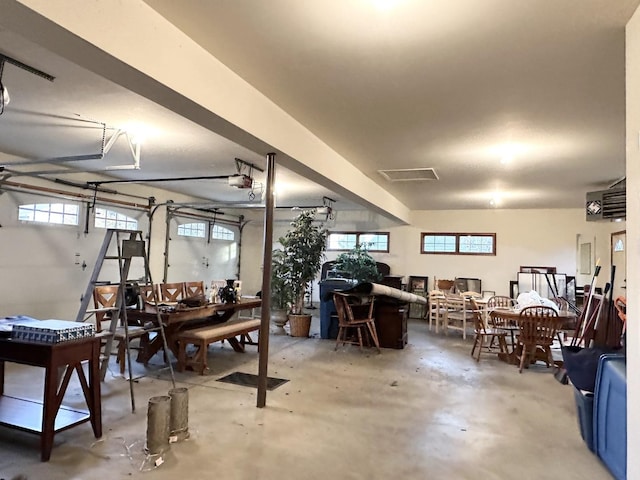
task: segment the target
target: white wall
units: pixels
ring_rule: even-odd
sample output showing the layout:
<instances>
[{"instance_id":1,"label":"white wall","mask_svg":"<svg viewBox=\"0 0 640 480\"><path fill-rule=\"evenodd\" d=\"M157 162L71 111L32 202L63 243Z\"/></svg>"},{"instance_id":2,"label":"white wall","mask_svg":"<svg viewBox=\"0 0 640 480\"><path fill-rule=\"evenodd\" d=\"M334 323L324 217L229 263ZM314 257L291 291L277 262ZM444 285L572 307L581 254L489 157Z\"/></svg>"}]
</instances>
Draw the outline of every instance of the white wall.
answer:
<instances>
[{"instance_id":1,"label":"white wall","mask_svg":"<svg viewBox=\"0 0 640 480\"><path fill-rule=\"evenodd\" d=\"M636 12L626 27L626 81L627 91L626 106L627 122L626 129L627 147L626 151L627 199L627 295L628 303L627 316L629 320L627 334L627 371L630 373L627 378L627 478L632 479L640 478L640 458L635 454L640 446L640 409L632 406L640 403L640 378L637 374L640 369L640 328L637 321L640 316L640 304L632 299L640 298L640 224L639 220L640 204L640 193L636 187L640 184L640 86L640 10Z\"/></svg>"},{"instance_id":2,"label":"white wall","mask_svg":"<svg viewBox=\"0 0 640 480\"><path fill-rule=\"evenodd\" d=\"M520 266L556 266L558 273L576 276L578 266L577 255L578 237L591 239L594 244L593 260L600 258L602 268L597 285L602 286L609 280L610 270L610 233L625 229L625 222L586 222L584 209L532 210L497 210L440 211L412 211L412 225L395 225L390 221L374 213L365 211L338 211L336 222L327 222L326 227L333 231L386 231L390 233L390 253L373 253L375 259L390 265L392 274L405 276L405 282L411 275L428 276L431 287L434 278L475 277L482 279L483 290L492 290L499 294L509 294L509 282L516 279ZM449 232L496 233L497 256L420 255L420 232ZM250 290L260 290L262 257L262 221L260 217L245 227L245 236L261 240L243 244L241 277ZM294 212L278 212L279 221L274 223L274 243L289 228L289 221L295 216ZM578 275L577 281L583 285L590 282L591 275ZM334 260L340 252L327 252L327 260ZM318 288L314 288L314 301L318 300Z\"/></svg>"}]
</instances>

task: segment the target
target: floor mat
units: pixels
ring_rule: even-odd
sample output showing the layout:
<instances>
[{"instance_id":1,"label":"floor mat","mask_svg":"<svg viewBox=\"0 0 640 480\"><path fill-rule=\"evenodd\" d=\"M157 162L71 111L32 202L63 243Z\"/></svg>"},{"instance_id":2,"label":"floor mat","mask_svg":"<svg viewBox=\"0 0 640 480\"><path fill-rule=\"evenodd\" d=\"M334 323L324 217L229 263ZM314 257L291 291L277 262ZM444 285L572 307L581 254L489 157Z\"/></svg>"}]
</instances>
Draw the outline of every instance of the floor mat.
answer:
<instances>
[{"instance_id":1,"label":"floor mat","mask_svg":"<svg viewBox=\"0 0 640 480\"><path fill-rule=\"evenodd\" d=\"M218 381L238 385L257 388L258 384L258 375L240 372L235 372L216 380ZM289 381L290 380L271 377L267 377L267 390L272 390Z\"/></svg>"}]
</instances>

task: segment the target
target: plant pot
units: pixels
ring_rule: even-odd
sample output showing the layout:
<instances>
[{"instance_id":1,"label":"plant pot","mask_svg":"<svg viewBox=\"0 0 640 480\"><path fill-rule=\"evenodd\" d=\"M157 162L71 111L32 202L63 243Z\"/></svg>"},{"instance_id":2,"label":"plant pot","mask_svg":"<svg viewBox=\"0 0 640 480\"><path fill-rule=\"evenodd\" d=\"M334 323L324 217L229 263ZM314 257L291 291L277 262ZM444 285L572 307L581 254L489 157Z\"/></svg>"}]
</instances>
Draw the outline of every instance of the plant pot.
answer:
<instances>
[{"instance_id":1,"label":"plant pot","mask_svg":"<svg viewBox=\"0 0 640 480\"><path fill-rule=\"evenodd\" d=\"M311 321L312 316L304 314L299 315L295 314L289 314L288 319L289 319L290 333L291 337L309 337Z\"/></svg>"},{"instance_id":2,"label":"plant pot","mask_svg":"<svg viewBox=\"0 0 640 480\"><path fill-rule=\"evenodd\" d=\"M287 315L287 309L275 309L271 310L270 317L272 322L278 327L283 328L285 324L286 324L288 320Z\"/></svg>"}]
</instances>

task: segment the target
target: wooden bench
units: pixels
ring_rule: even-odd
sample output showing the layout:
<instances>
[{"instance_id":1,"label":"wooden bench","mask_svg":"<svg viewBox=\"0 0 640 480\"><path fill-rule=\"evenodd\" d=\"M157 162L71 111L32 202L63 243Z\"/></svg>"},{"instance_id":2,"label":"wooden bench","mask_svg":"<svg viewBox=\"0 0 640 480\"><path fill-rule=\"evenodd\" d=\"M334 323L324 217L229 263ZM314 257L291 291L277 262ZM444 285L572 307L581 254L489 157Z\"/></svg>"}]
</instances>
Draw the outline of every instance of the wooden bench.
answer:
<instances>
[{"instance_id":1,"label":"wooden bench","mask_svg":"<svg viewBox=\"0 0 640 480\"><path fill-rule=\"evenodd\" d=\"M260 319L248 319L245 320L229 322L182 331L177 335L178 347L178 362L177 369L181 372L188 368L198 371L201 375L208 371L207 358L207 349L210 344L218 341L227 340L236 352L244 352L244 347L246 344L253 345L257 345L257 341L252 340L249 333L259 329L261 321ZM197 349L194 355L187 356L186 348L188 344L193 344Z\"/></svg>"}]
</instances>

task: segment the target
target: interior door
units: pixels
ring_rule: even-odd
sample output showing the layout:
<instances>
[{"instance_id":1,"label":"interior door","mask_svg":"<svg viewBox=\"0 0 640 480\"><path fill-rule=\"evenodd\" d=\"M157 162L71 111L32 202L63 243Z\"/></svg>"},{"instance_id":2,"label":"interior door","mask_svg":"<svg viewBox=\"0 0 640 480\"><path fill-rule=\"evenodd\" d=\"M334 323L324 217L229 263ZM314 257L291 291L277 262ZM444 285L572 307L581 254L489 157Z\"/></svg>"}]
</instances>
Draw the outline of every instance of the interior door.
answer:
<instances>
[{"instance_id":1,"label":"interior door","mask_svg":"<svg viewBox=\"0 0 640 480\"><path fill-rule=\"evenodd\" d=\"M613 297L614 299L620 296L626 296L626 231L619 232L611 233L611 264L616 266L616 270L613 291Z\"/></svg>"}]
</instances>

